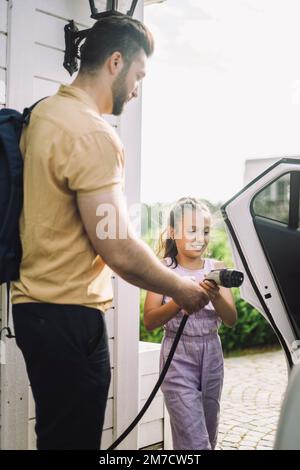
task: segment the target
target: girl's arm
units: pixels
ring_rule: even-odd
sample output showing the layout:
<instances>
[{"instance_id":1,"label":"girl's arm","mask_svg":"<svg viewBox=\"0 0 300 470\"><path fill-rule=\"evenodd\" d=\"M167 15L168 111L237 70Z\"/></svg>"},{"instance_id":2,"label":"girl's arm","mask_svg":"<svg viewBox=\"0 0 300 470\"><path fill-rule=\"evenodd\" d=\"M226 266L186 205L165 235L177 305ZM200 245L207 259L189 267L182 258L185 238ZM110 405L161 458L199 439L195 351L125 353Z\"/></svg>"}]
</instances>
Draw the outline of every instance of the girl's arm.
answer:
<instances>
[{"instance_id":1,"label":"girl's arm","mask_svg":"<svg viewBox=\"0 0 300 470\"><path fill-rule=\"evenodd\" d=\"M206 280L200 283L201 287L202 287L206 290L215 309L217 313L227 327L233 327L236 322L237 318L237 312L233 296L231 290L228 288L216 286L214 282ZM215 264L214 269L221 269L226 268L225 263L218 261Z\"/></svg>"},{"instance_id":2,"label":"girl's arm","mask_svg":"<svg viewBox=\"0 0 300 470\"><path fill-rule=\"evenodd\" d=\"M163 295L147 291L144 307L144 324L147 330L150 331L154 329L163 325L178 313L181 309L172 299L166 304L162 305Z\"/></svg>"}]
</instances>

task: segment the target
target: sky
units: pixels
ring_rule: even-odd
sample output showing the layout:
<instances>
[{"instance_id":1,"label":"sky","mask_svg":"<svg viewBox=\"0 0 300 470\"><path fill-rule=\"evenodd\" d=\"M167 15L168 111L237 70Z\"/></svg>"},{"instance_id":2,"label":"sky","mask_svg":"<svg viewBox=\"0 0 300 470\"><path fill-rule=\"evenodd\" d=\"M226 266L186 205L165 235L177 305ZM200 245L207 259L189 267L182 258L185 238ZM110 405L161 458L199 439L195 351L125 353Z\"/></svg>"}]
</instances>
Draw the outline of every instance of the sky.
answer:
<instances>
[{"instance_id":1,"label":"sky","mask_svg":"<svg viewBox=\"0 0 300 470\"><path fill-rule=\"evenodd\" d=\"M187 195L206 199L213 203L226 201L243 187L245 160L253 158L291 156L300 155L300 1L296 0L167 0L163 3L146 6L144 21L155 35L156 51L147 66L147 75L143 83L142 182L142 201L147 203L160 202L171 202L180 197Z\"/></svg>"}]
</instances>

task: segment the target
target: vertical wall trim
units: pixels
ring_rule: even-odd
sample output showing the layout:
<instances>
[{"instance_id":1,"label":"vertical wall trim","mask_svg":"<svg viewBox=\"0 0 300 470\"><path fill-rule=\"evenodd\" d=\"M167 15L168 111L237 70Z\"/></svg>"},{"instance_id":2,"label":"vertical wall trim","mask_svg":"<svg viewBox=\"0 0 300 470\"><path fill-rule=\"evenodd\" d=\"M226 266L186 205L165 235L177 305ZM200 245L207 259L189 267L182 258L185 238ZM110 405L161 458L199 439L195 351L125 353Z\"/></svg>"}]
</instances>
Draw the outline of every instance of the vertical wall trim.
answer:
<instances>
[{"instance_id":1,"label":"vertical wall trim","mask_svg":"<svg viewBox=\"0 0 300 470\"><path fill-rule=\"evenodd\" d=\"M117 311L115 323L117 341L115 343L115 354L117 367L115 371L115 389L114 396L116 396L114 412L114 439L122 433L138 413L139 409L139 315L140 289L118 278L117 281L115 302L117 306ZM128 205L140 202L141 158L141 108L142 100L141 96L129 104L120 118L120 136L125 148L126 159L125 170L125 193ZM129 449L133 450L138 448L138 425L117 449ZM134 17L143 20L143 0L139 0Z\"/></svg>"}]
</instances>

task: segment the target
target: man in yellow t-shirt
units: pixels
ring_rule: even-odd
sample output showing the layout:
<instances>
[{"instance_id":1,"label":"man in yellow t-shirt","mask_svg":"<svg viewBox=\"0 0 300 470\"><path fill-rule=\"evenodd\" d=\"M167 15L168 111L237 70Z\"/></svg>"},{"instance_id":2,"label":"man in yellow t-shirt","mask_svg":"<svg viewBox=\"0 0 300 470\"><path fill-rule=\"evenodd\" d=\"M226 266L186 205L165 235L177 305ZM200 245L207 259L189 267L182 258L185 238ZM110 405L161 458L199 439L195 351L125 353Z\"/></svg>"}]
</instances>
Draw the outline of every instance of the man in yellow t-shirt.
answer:
<instances>
[{"instance_id":1,"label":"man in yellow t-shirt","mask_svg":"<svg viewBox=\"0 0 300 470\"><path fill-rule=\"evenodd\" d=\"M170 296L190 314L209 301L204 290L191 281L180 278L160 263L146 245L136 237L129 223L123 192L124 157L122 144L113 128L103 119L102 114L121 114L125 103L137 95L138 86L145 74L146 59L153 52L153 41L150 31L140 22L124 15L106 17L97 21L91 29L81 50L81 64L78 76L71 85L62 85L56 94L40 102L32 113L29 126L23 131L20 145L24 161L24 204L20 220L20 230L23 253L19 280L14 282L12 290L13 316L17 343L23 353L36 407L37 449L99 449L110 378L109 354L103 312L112 304L111 270L133 284L152 291ZM98 227L102 204L113 208L117 219L112 221L118 235L120 226L126 227L126 237L100 237Z\"/></svg>"}]
</instances>

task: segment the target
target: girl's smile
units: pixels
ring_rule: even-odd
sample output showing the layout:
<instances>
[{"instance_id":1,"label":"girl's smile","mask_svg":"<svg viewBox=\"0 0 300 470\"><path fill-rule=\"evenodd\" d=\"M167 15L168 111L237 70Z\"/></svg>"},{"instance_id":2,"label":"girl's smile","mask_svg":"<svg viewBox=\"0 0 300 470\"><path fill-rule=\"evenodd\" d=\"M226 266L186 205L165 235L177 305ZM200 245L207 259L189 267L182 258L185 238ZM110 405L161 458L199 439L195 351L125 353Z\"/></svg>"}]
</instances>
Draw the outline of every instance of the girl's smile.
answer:
<instances>
[{"instance_id":1,"label":"girl's smile","mask_svg":"<svg viewBox=\"0 0 300 470\"><path fill-rule=\"evenodd\" d=\"M196 251L201 251L205 245L206 244L192 243L188 243L186 244L186 248L187 250Z\"/></svg>"}]
</instances>

